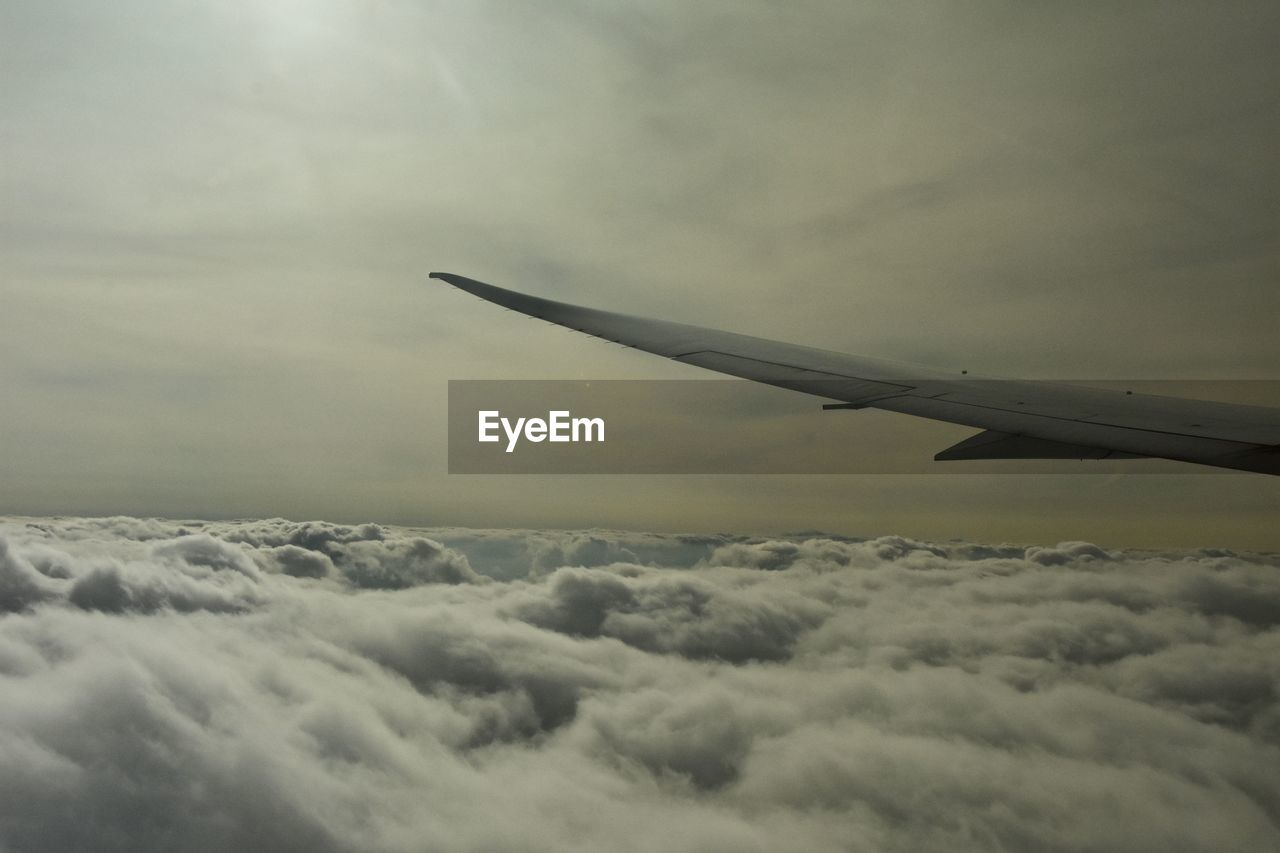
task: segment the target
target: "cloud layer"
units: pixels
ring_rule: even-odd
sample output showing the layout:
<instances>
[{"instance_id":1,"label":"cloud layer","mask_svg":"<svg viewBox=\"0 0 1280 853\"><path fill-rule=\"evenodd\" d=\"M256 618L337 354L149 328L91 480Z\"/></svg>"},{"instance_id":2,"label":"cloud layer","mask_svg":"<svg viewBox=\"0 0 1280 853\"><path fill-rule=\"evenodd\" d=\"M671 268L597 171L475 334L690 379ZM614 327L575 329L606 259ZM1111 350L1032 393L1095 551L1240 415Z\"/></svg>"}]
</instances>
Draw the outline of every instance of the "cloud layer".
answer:
<instances>
[{"instance_id":1,"label":"cloud layer","mask_svg":"<svg viewBox=\"0 0 1280 853\"><path fill-rule=\"evenodd\" d=\"M1117 552L1078 542L1041 547L804 536L777 539L594 532L415 530L368 524L12 518L0 529L0 849L378 850L1261 850L1280 842L1280 556L1222 552Z\"/></svg>"}]
</instances>

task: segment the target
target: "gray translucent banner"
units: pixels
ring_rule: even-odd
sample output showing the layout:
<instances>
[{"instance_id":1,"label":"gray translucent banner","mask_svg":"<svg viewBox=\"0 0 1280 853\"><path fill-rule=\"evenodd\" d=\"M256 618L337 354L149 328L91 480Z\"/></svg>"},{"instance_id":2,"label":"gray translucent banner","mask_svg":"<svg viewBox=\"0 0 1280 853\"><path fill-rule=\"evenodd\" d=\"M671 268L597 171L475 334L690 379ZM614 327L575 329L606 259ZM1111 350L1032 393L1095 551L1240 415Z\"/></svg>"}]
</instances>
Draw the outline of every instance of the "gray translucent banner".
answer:
<instances>
[{"instance_id":1,"label":"gray translucent banner","mask_svg":"<svg viewBox=\"0 0 1280 853\"><path fill-rule=\"evenodd\" d=\"M824 409L836 401L740 380L450 380L448 396L448 461L450 474L835 474L1044 473L1049 474L1230 473L1220 469L1156 459L995 459L935 461L933 456L982 430L872 409ZM1280 380L1198 380L1074 381L1070 383L1122 391L1262 406L1280 406Z\"/></svg>"}]
</instances>

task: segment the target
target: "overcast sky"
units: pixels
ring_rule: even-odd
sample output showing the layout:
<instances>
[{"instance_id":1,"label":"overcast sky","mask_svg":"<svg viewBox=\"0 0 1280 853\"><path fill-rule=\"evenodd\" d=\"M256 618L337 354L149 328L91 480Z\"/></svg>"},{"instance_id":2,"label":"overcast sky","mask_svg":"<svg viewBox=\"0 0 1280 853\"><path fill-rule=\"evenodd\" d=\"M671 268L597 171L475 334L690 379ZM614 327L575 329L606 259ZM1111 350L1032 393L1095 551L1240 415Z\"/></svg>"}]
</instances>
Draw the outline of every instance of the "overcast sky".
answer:
<instances>
[{"instance_id":1,"label":"overcast sky","mask_svg":"<svg viewBox=\"0 0 1280 853\"><path fill-rule=\"evenodd\" d=\"M1274 548L1280 481L1262 476L509 479L445 476L445 382L451 378L693 378L699 371L530 322L425 279L438 268L556 298L848 351L1002 375L1071 378L1279 379L1280 116L1275 107L1280 10L1274 2L1085 4L834 2L340 2L333 0L3 4L0 43L0 511L35 513L320 517L480 525L619 526L646 529L825 530L1039 541L1086 537L1123 544L1219 544Z\"/></svg>"}]
</instances>

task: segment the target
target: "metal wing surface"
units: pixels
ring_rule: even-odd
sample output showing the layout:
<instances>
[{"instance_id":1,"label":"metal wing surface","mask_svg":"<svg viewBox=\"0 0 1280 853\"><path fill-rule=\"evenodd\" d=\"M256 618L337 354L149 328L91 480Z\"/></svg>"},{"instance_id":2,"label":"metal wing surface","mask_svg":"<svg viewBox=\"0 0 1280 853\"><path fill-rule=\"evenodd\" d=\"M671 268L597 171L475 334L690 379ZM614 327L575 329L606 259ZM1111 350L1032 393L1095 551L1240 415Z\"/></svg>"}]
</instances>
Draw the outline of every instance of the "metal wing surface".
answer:
<instances>
[{"instance_id":1,"label":"metal wing surface","mask_svg":"<svg viewBox=\"0 0 1280 853\"><path fill-rule=\"evenodd\" d=\"M984 431L936 454L935 459L1060 458L1119 458L1154 457L1269 474L1280 474L1280 409L1135 393L1054 382L962 376L932 368L807 347L681 323L632 316L554 301L490 285L454 274L437 272L430 275L469 293L512 310L600 338L721 373L841 401L829 408L874 408L975 427Z\"/></svg>"}]
</instances>

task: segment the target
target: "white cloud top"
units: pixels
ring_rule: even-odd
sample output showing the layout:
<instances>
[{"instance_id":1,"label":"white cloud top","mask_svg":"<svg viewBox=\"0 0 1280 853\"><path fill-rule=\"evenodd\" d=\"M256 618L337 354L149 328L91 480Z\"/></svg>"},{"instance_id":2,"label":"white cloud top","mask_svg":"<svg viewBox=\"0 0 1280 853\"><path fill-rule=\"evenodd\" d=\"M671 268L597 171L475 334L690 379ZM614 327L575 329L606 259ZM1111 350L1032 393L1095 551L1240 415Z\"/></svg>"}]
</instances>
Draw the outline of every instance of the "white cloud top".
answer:
<instances>
[{"instance_id":1,"label":"white cloud top","mask_svg":"<svg viewBox=\"0 0 1280 853\"><path fill-rule=\"evenodd\" d=\"M0 526L0 846L7 849L196 850L992 850L1254 850L1280 844L1280 557L1222 552L1115 552L1077 541L1048 548L881 539L700 537L608 532L414 530L367 524L13 518Z\"/></svg>"}]
</instances>

